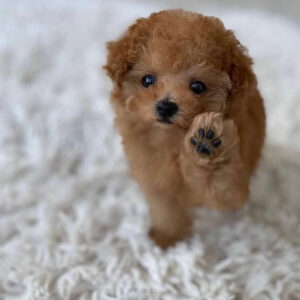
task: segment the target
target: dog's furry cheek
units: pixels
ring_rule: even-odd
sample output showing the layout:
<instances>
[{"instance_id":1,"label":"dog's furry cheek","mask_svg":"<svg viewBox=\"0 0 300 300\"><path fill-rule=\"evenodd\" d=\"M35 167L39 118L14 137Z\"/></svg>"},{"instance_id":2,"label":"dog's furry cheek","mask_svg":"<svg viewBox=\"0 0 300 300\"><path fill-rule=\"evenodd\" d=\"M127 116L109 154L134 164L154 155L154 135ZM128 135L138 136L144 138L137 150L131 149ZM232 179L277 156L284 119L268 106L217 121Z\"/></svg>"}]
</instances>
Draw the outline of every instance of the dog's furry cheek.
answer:
<instances>
[{"instance_id":1,"label":"dog's furry cheek","mask_svg":"<svg viewBox=\"0 0 300 300\"><path fill-rule=\"evenodd\" d=\"M193 120L194 116L185 116L175 120L174 123L175 124L181 128L187 130L190 126Z\"/></svg>"},{"instance_id":2,"label":"dog's furry cheek","mask_svg":"<svg viewBox=\"0 0 300 300\"><path fill-rule=\"evenodd\" d=\"M129 97L125 99L125 104L127 111L132 112L132 113L136 111L136 109L137 109L135 104L134 99L133 97Z\"/></svg>"},{"instance_id":3,"label":"dog's furry cheek","mask_svg":"<svg viewBox=\"0 0 300 300\"><path fill-rule=\"evenodd\" d=\"M125 102L126 110L130 113L136 116L142 120L146 122L149 122L154 121L154 116L153 109L152 105L147 104L142 102L140 98L138 102L135 97L130 97L125 100Z\"/></svg>"}]
</instances>

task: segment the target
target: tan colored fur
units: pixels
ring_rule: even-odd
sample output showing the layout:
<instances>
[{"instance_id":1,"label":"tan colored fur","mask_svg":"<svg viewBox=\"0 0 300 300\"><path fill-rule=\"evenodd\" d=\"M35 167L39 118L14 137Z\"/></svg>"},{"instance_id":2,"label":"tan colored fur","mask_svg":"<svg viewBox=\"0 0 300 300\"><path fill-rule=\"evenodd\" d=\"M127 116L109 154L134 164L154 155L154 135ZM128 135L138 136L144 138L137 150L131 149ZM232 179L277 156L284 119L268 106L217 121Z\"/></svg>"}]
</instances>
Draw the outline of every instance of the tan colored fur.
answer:
<instances>
[{"instance_id":1,"label":"tan colored fur","mask_svg":"<svg viewBox=\"0 0 300 300\"><path fill-rule=\"evenodd\" d=\"M191 208L196 205L207 205L217 209L234 209L242 206L248 198L249 179L257 164L260 155L265 133L265 118L263 102L258 90L255 76L252 71L252 61L231 31L226 30L219 19L179 10L157 12L146 19L142 18L132 25L120 40L108 44L108 61L105 67L114 84L111 100L116 113L115 123L123 139L124 148L130 164L133 176L140 185L148 200L153 223L150 235L162 248L168 247L188 234L191 226L190 213ZM190 139L200 128L213 128L218 136L222 137L222 145L208 157L200 154L191 146ZM154 110L155 103L168 95L181 108L171 124L164 124L157 122ZM198 78L207 85L207 90L201 95L194 94L189 88L189 82ZM141 77L150 73L158 77L155 85L145 89L141 84Z\"/></svg>"}]
</instances>

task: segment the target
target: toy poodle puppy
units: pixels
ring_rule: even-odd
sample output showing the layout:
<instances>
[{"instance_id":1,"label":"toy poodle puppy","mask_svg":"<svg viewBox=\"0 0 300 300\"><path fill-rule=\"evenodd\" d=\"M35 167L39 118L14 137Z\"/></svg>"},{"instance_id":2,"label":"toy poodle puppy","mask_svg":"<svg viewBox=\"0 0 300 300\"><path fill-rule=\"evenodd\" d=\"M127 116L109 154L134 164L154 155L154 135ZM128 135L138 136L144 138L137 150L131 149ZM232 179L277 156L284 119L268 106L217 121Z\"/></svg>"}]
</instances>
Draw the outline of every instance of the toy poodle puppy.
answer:
<instances>
[{"instance_id":1,"label":"toy poodle puppy","mask_svg":"<svg viewBox=\"0 0 300 300\"><path fill-rule=\"evenodd\" d=\"M191 231L191 210L194 206L207 205L216 209L227 210L240 208L247 200L249 191L249 179L255 168L260 157L265 135L265 115L263 101L257 88L257 81L252 69L252 60L231 31L226 29L219 19L181 10L154 12L150 17L138 19L119 40L108 43L108 58L105 68L113 83L111 99L116 114L115 123L122 137L125 150L133 176L138 182L148 201L152 220L152 227L149 233L153 240L163 248L173 245Z\"/></svg>"}]
</instances>

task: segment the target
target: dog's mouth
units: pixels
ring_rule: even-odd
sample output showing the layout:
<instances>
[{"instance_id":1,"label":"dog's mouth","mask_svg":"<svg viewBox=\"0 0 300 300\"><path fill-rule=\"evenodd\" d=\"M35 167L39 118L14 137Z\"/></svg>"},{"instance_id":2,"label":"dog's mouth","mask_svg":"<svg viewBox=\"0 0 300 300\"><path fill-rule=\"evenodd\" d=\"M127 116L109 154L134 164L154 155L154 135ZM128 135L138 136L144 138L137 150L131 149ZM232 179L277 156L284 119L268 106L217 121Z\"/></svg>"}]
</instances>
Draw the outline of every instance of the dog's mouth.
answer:
<instances>
[{"instance_id":1,"label":"dog's mouth","mask_svg":"<svg viewBox=\"0 0 300 300\"><path fill-rule=\"evenodd\" d=\"M192 122L193 118L191 118L185 117L187 118L181 117L182 118L176 117L164 117L156 116L155 120L157 125L163 128L172 128L173 126L181 128L186 130L187 129L189 128Z\"/></svg>"},{"instance_id":2,"label":"dog's mouth","mask_svg":"<svg viewBox=\"0 0 300 300\"><path fill-rule=\"evenodd\" d=\"M161 117L163 118L158 118L155 120L161 123L170 124L172 124L172 120L171 122L170 118L166 117Z\"/></svg>"}]
</instances>

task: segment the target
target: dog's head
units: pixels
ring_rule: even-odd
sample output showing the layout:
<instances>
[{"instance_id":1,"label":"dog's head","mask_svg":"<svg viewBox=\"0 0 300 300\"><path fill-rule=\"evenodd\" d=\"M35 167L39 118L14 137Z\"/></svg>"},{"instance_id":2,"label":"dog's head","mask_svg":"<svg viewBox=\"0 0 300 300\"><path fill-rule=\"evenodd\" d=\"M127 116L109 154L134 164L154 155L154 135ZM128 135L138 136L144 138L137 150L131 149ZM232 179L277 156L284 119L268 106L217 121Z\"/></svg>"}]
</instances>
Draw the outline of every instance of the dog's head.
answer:
<instances>
[{"instance_id":1,"label":"dog's head","mask_svg":"<svg viewBox=\"0 0 300 300\"><path fill-rule=\"evenodd\" d=\"M156 12L146 19L142 18L132 25L120 40L108 43L108 60L105 68L114 83L115 91L119 96L120 103L128 113L133 115L142 121L155 124L173 124L185 128L189 127L195 115L205 112L220 112L227 113L243 104L238 102L242 102L243 94L257 81L251 69L252 62L241 45L231 31L225 29L221 21L213 17L209 17L180 10Z\"/></svg>"}]
</instances>

